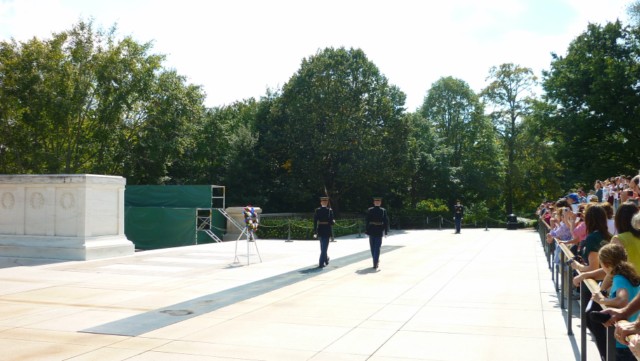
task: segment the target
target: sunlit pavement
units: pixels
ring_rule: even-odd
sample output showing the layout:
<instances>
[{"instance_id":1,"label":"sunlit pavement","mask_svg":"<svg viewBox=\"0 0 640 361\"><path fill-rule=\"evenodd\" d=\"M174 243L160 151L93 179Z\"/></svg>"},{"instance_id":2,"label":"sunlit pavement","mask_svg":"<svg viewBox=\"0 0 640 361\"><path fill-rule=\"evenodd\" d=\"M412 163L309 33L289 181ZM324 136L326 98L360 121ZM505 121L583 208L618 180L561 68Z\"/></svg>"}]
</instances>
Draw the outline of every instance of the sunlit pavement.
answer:
<instances>
[{"instance_id":1,"label":"sunlit pavement","mask_svg":"<svg viewBox=\"0 0 640 361\"><path fill-rule=\"evenodd\" d=\"M104 260L21 266L6 261L0 272L0 360L189 360L325 360L330 361L492 360L578 360L579 319L573 319L575 336L569 337L540 242L538 233L532 230L464 229L458 235L451 230L393 231L384 241L379 270L373 269L366 238L357 236L341 238L329 245L330 265L318 269L319 241L286 241L267 240L231 242L140 252L132 256ZM590 339L588 359L598 359L596 348Z\"/></svg>"}]
</instances>

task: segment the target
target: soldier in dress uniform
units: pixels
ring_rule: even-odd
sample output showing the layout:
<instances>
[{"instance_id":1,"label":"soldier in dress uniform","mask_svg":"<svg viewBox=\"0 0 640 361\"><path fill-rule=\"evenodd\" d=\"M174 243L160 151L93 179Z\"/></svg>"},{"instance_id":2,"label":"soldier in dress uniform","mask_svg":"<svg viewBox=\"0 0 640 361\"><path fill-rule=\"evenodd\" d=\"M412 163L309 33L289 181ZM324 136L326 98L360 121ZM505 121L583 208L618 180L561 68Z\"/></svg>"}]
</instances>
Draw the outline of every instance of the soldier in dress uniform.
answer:
<instances>
[{"instance_id":1,"label":"soldier in dress uniform","mask_svg":"<svg viewBox=\"0 0 640 361\"><path fill-rule=\"evenodd\" d=\"M374 206L369 208L366 213L365 222L366 228L365 232L369 237L369 241L373 262L373 269L379 269L379 259L383 233L386 236L389 230L389 221L387 213L385 209L381 207L382 197L374 197L373 202Z\"/></svg>"},{"instance_id":2,"label":"soldier in dress uniform","mask_svg":"<svg viewBox=\"0 0 640 361\"><path fill-rule=\"evenodd\" d=\"M330 259L328 256L328 249L330 237L332 236L332 227L335 223L333 211L328 205L329 199L328 197L320 197L321 206L316 209L314 215L314 222L313 226L314 232L314 238L318 237L320 241L321 254L319 260L319 267L322 268L329 264Z\"/></svg>"},{"instance_id":3,"label":"soldier in dress uniform","mask_svg":"<svg viewBox=\"0 0 640 361\"><path fill-rule=\"evenodd\" d=\"M458 199L456 205L454 205L454 213L455 229L455 233L460 235L461 231L461 223L464 216L464 207L460 202Z\"/></svg>"}]
</instances>

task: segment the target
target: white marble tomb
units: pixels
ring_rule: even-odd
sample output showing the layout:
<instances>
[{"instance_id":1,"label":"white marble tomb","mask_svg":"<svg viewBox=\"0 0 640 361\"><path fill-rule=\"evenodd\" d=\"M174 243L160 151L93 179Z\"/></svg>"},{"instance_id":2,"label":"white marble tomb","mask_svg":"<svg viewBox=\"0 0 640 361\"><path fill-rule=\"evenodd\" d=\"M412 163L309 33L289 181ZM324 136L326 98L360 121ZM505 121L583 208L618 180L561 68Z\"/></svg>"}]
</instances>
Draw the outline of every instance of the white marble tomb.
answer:
<instances>
[{"instance_id":1,"label":"white marble tomb","mask_svg":"<svg viewBox=\"0 0 640 361\"><path fill-rule=\"evenodd\" d=\"M0 175L0 257L66 260L88 260L134 254L134 245L124 235L124 192L126 181L124 177L84 174L60 175Z\"/></svg>"}]
</instances>

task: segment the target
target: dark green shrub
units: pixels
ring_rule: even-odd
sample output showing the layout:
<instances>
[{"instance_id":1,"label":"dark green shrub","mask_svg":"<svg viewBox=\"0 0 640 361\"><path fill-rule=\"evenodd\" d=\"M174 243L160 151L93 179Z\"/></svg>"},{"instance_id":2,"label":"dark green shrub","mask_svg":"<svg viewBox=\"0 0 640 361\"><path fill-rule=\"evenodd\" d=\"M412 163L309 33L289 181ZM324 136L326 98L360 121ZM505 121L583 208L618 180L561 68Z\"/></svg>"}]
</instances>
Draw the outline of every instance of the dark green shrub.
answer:
<instances>
[{"instance_id":1,"label":"dark green shrub","mask_svg":"<svg viewBox=\"0 0 640 361\"><path fill-rule=\"evenodd\" d=\"M263 218L260 223L257 234L259 238L266 239L282 239L309 240L313 240L313 220L306 218L277 218ZM334 237L339 237L347 235L356 234L362 231L362 220L358 219L338 219L333 227Z\"/></svg>"}]
</instances>

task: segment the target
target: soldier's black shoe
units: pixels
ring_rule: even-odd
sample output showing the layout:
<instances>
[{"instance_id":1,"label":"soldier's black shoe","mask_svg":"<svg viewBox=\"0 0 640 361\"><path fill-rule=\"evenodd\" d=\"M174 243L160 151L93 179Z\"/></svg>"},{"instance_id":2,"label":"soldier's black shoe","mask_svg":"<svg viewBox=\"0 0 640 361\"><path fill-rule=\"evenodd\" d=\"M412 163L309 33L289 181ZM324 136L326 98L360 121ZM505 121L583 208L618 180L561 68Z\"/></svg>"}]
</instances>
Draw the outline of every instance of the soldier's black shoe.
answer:
<instances>
[{"instance_id":1,"label":"soldier's black shoe","mask_svg":"<svg viewBox=\"0 0 640 361\"><path fill-rule=\"evenodd\" d=\"M318 267L320 268L324 268L326 266L324 264L320 263Z\"/></svg>"},{"instance_id":2,"label":"soldier's black shoe","mask_svg":"<svg viewBox=\"0 0 640 361\"><path fill-rule=\"evenodd\" d=\"M325 266L329 264L330 260L330 259L328 256L325 262Z\"/></svg>"}]
</instances>

